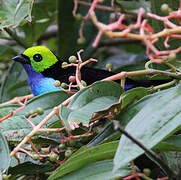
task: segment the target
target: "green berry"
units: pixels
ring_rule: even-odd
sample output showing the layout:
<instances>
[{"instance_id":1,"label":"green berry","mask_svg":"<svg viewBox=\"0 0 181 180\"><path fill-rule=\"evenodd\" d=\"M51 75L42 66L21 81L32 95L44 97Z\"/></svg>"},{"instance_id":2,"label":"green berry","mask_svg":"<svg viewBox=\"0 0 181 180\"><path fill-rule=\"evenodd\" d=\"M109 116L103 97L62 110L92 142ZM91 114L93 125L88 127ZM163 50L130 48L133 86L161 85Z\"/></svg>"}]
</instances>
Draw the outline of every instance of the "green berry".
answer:
<instances>
[{"instance_id":1,"label":"green berry","mask_svg":"<svg viewBox=\"0 0 181 180\"><path fill-rule=\"evenodd\" d=\"M59 87L61 84L62 83L58 80L57 79L54 83L55 88L56 87Z\"/></svg>"},{"instance_id":2,"label":"green berry","mask_svg":"<svg viewBox=\"0 0 181 180\"><path fill-rule=\"evenodd\" d=\"M76 63L77 59L77 57L75 56L70 56L68 60L69 60L70 63Z\"/></svg>"},{"instance_id":3,"label":"green berry","mask_svg":"<svg viewBox=\"0 0 181 180\"><path fill-rule=\"evenodd\" d=\"M69 64L67 62L63 62L62 64L62 68L66 68L67 67L63 67Z\"/></svg>"},{"instance_id":4,"label":"green berry","mask_svg":"<svg viewBox=\"0 0 181 180\"><path fill-rule=\"evenodd\" d=\"M83 38L78 38L77 40L77 44L82 45L86 43L86 40Z\"/></svg>"},{"instance_id":5,"label":"green berry","mask_svg":"<svg viewBox=\"0 0 181 180\"><path fill-rule=\"evenodd\" d=\"M35 113L35 111L34 110L30 110L29 113L31 115Z\"/></svg>"},{"instance_id":6,"label":"green berry","mask_svg":"<svg viewBox=\"0 0 181 180\"><path fill-rule=\"evenodd\" d=\"M36 113L39 115L45 114L44 113L44 112L43 108L39 107L36 109Z\"/></svg>"},{"instance_id":7,"label":"green berry","mask_svg":"<svg viewBox=\"0 0 181 180\"><path fill-rule=\"evenodd\" d=\"M29 112L31 116L33 114L35 115L31 117L33 118L36 117L37 113L36 109L34 110L32 110Z\"/></svg>"},{"instance_id":8,"label":"green berry","mask_svg":"<svg viewBox=\"0 0 181 180\"><path fill-rule=\"evenodd\" d=\"M76 144L76 140L74 139L72 139L67 142L67 146L74 147Z\"/></svg>"},{"instance_id":9,"label":"green berry","mask_svg":"<svg viewBox=\"0 0 181 180\"><path fill-rule=\"evenodd\" d=\"M171 61L176 59L176 53L171 53L170 55L169 53L168 60Z\"/></svg>"},{"instance_id":10,"label":"green berry","mask_svg":"<svg viewBox=\"0 0 181 180\"><path fill-rule=\"evenodd\" d=\"M0 63L0 70L4 70L6 67L7 66L3 63Z\"/></svg>"},{"instance_id":11,"label":"green berry","mask_svg":"<svg viewBox=\"0 0 181 180\"><path fill-rule=\"evenodd\" d=\"M2 176L2 180L9 180L9 177L12 175L3 174Z\"/></svg>"},{"instance_id":12,"label":"green berry","mask_svg":"<svg viewBox=\"0 0 181 180\"><path fill-rule=\"evenodd\" d=\"M67 84L65 83L61 83L61 87L65 89L67 89Z\"/></svg>"},{"instance_id":13,"label":"green berry","mask_svg":"<svg viewBox=\"0 0 181 180\"><path fill-rule=\"evenodd\" d=\"M151 170L148 168L144 168L143 171L144 174L149 177L151 173Z\"/></svg>"},{"instance_id":14,"label":"green berry","mask_svg":"<svg viewBox=\"0 0 181 180\"><path fill-rule=\"evenodd\" d=\"M52 153L49 158L50 161L55 162L57 160L58 156L56 153Z\"/></svg>"},{"instance_id":15,"label":"green berry","mask_svg":"<svg viewBox=\"0 0 181 180\"><path fill-rule=\"evenodd\" d=\"M39 160L40 156L37 154L33 154L32 159L35 160Z\"/></svg>"},{"instance_id":16,"label":"green berry","mask_svg":"<svg viewBox=\"0 0 181 180\"><path fill-rule=\"evenodd\" d=\"M58 148L59 148L59 150L65 149L65 144L63 143L64 144L60 144Z\"/></svg>"},{"instance_id":17,"label":"green berry","mask_svg":"<svg viewBox=\"0 0 181 180\"><path fill-rule=\"evenodd\" d=\"M169 8L168 4L165 3L161 5L161 11L166 14L168 14L169 10Z\"/></svg>"},{"instance_id":18,"label":"green berry","mask_svg":"<svg viewBox=\"0 0 181 180\"><path fill-rule=\"evenodd\" d=\"M81 80L81 84L85 87L87 86L87 83L83 80Z\"/></svg>"},{"instance_id":19,"label":"green berry","mask_svg":"<svg viewBox=\"0 0 181 180\"><path fill-rule=\"evenodd\" d=\"M69 158L72 154L73 153L72 150L69 149L65 151L65 157Z\"/></svg>"},{"instance_id":20,"label":"green berry","mask_svg":"<svg viewBox=\"0 0 181 180\"><path fill-rule=\"evenodd\" d=\"M114 66L110 63L106 64L106 70L107 70L111 71L113 67Z\"/></svg>"},{"instance_id":21,"label":"green berry","mask_svg":"<svg viewBox=\"0 0 181 180\"><path fill-rule=\"evenodd\" d=\"M81 21L83 18L83 16L79 13L75 15L77 16L75 17L77 21Z\"/></svg>"}]
</instances>

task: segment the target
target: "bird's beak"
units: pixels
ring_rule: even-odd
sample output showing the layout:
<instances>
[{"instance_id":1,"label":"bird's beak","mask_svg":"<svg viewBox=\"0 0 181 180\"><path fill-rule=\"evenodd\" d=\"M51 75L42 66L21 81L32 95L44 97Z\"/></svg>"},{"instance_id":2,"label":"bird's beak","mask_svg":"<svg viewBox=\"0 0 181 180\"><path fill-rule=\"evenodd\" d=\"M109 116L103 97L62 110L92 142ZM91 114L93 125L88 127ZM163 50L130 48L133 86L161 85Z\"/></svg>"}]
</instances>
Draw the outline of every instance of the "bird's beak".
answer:
<instances>
[{"instance_id":1,"label":"bird's beak","mask_svg":"<svg viewBox=\"0 0 181 180\"><path fill-rule=\"evenodd\" d=\"M29 57L23 54L19 54L21 55L18 55L12 58L12 60L19 62L23 64L30 64L30 60Z\"/></svg>"}]
</instances>

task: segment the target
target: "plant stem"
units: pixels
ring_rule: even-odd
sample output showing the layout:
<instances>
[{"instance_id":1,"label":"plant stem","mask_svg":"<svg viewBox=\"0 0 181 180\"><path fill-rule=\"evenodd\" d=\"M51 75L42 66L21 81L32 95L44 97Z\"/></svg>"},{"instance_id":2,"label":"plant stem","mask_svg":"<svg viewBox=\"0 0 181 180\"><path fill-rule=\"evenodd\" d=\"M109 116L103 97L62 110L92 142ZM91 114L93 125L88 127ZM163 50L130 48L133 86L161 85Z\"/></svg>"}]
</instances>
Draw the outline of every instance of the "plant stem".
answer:
<instances>
[{"instance_id":1,"label":"plant stem","mask_svg":"<svg viewBox=\"0 0 181 180\"><path fill-rule=\"evenodd\" d=\"M147 153L160 164L165 171L171 179L176 180L176 176L175 172L171 171L173 170L171 169L170 168L158 155L151 150L149 149L145 146L139 141L136 139L126 131L125 131L119 123L119 121L113 120L114 128L115 130L119 131L132 141Z\"/></svg>"},{"instance_id":2,"label":"plant stem","mask_svg":"<svg viewBox=\"0 0 181 180\"><path fill-rule=\"evenodd\" d=\"M4 28L4 29L9 35L10 36L11 36L13 40L15 40L18 44L26 49L29 47L23 42L21 38L16 35L16 33L15 33L9 29L8 28Z\"/></svg>"},{"instance_id":3,"label":"plant stem","mask_svg":"<svg viewBox=\"0 0 181 180\"><path fill-rule=\"evenodd\" d=\"M140 75L156 74L158 74L163 75L174 78L174 79L181 80L181 73L173 73L165 71L156 70L152 69L148 69L144 70L141 70L129 72L122 72L109 77L102 80L104 81L108 80L109 81L113 81L129 77Z\"/></svg>"},{"instance_id":4,"label":"plant stem","mask_svg":"<svg viewBox=\"0 0 181 180\"><path fill-rule=\"evenodd\" d=\"M173 80L173 81L163 84L153 87L151 87L151 92L156 91L160 89L162 89L170 87L174 85L179 81L177 80Z\"/></svg>"}]
</instances>

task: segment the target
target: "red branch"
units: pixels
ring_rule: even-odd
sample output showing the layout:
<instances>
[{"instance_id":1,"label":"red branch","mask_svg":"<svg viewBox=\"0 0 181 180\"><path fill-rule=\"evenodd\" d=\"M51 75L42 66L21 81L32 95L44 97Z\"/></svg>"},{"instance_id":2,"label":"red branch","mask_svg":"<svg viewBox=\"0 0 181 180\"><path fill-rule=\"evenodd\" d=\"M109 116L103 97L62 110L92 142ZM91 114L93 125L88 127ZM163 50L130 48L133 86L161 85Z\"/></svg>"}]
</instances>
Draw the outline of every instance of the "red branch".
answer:
<instances>
[{"instance_id":1,"label":"red branch","mask_svg":"<svg viewBox=\"0 0 181 180\"><path fill-rule=\"evenodd\" d=\"M17 109L12 111L7 115L4 117L0 119L0 123L9 118L12 116L14 115L12 114L16 114L15 113L20 111L26 107L27 99L27 97L24 102L25 103L19 102L20 105L23 105Z\"/></svg>"}]
</instances>

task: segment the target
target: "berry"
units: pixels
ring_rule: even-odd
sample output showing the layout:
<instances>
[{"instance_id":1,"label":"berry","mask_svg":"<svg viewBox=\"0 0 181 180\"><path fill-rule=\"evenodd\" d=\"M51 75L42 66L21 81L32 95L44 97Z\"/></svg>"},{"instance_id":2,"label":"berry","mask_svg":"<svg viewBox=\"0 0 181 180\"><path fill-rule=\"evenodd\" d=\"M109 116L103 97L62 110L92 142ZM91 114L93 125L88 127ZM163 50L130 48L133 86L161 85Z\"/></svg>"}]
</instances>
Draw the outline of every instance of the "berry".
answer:
<instances>
[{"instance_id":1,"label":"berry","mask_svg":"<svg viewBox=\"0 0 181 180\"><path fill-rule=\"evenodd\" d=\"M56 87L59 87L61 84L59 80L56 80L54 83L55 88Z\"/></svg>"},{"instance_id":2,"label":"berry","mask_svg":"<svg viewBox=\"0 0 181 180\"><path fill-rule=\"evenodd\" d=\"M81 80L81 84L85 87L87 86L87 83L85 81Z\"/></svg>"},{"instance_id":3,"label":"berry","mask_svg":"<svg viewBox=\"0 0 181 180\"><path fill-rule=\"evenodd\" d=\"M68 149L70 150L66 150L65 153L65 157L69 158L72 154L73 153L72 150Z\"/></svg>"},{"instance_id":4,"label":"berry","mask_svg":"<svg viewBox=\"0 0 181 180\"><path fill-rule=\"evenodd\" d=\"M37 160L41 157L37 154L33 154L32 158L33 160Z\"/></svg>"},{"instance_id":5,"label":"berry","mask_svg":"<svg viewBox=\"0 0 181 180\"><path fill-rule=\"evenodd\" d=\"M3 174L2 176L2 180L9 180L11 178L8 178L12 175Z\"/></svg>"},{"instance_id":6,"label":"berry","mask_svg":"<svg viewBox=\"0 0 181 180\"><path fill-rule=\"evenodd\" d=\"M76 144L76 140L74 139L72 139L67 142L67 146L74 147Z\"/></svg>"},{"instance_id":7,"label":"berry","mask_svg":"<svg viewBox=\"0 0 181 180\"><path fill-rule=\"evenodd\" d=\"M66 68L67 67L63 67L69 64L67 62L63 62L62 64L62 68Z\"/></svg>"},{"instance_id":8,"label":"berry","mask_svg":"<svg viewBox=\"0 0 181 180\"><path fill-rule=\"evenodd\" d=\"M86 40L83 38L78 38L77 40L77 44L82 45L86 43Z\"/></svg>"},{"instance_id":9,"label":"berry","mask_svg":"<svg viewBox=\"0 0 181 180\"><path fill-rule=\"evenodd\" d=\"M55 162L57 160L58 156L56 153L52 153L49 158L50 161Z\"/></svg>"},{"instance_id":10,"label":"berry","mask_svg":"<svg viewBox=\"0 0 181 180\"><path fill-rule=\"evenodd\" d=\"M168 14L169 10L169 8L168 4L165 3L161 5L161 11L166 14Z\"/></svg>"},{"instance_id":11,"label":"berry","mask_svg":"<svg viewBox=\"0 0 181 180\"><path fill-rule=\"evenodd\" d=\"M61 87L65 89L67 88L67 84L65 83L61 83Z\"/></svg>"},{"instance_id":12,"label":"berry","mask_svg":"<svg viewBox=\"0 0 181 180\"><path fill-rule=\"evenodd\" d=\"M151 172L151 171L149 168L145 168L144 167L143 172L146 176L150 176Z\"/></svg>"},{"instance_id":13,"label":"berry","mask_svg":"<svg viewBox=\"0 0 181 180\"><path fill-rule=\"evenodd\" d=\"M110 63L106 64L106 70L107 70L111 71L113 67L114 66Z\"/></svg>"},{"instance_id":14,"label":"berry","mask_svg":"<svg viewBox=\"0 0 181 180\"><path fill-rule=\"evenodd\" d=\"M75 15L77 16L75 17L77 21L81 21L83 18L83 16L79 13Z\"/></svg>"},{"instance_id":15,"label":"berry","mask_svg":"<svg viewBox=\"0 0 181 180\"><path fill-rule=\"evenodd\" d=\"M170 55L169 53L168 60L171 61L176 59L176 53L171 53Z\"/></svg>"},{"instance_id":16,"label":"berry","mask_svg":"<svg viewBox=\"0 0 181 180\"><path fill-rule=\"evenodd\" d=\"M75 56L70 56L68 60L69 60L70 63L76 63L77 59L77 57Z\"/></svg>"},{"instance_id":17,"label":"berry","mask_svg":"<svg viewBox=\"0 0 181 180\"><path fill-rule=\"evenodd\" d=\"M65 144L63 143L64 144L60 144L58 148L59 148L59 150L65 149Z\"/></svg>"},{"instance_id":18,"label":"berry","mask_svg":"<svg viewBox=\"0 0 181 180\"><path fill-rule=\"evenodd\" d=\"M43 108L39 107L36 109L36 113L39 115L45 114L44 113L44 112Z\"/></svg>"},{"instance_id":19,"label":"berry","mask_svg":"<svg viewBox=\"0 0 181 180\"><path fill-rule=\"evenodd\" d=\"M74 76L70 76L69 78L69 82L73 82L72 83L76 81L76 77Z\"/></svg>"}]
</instances>

